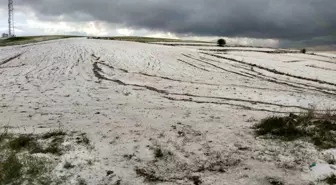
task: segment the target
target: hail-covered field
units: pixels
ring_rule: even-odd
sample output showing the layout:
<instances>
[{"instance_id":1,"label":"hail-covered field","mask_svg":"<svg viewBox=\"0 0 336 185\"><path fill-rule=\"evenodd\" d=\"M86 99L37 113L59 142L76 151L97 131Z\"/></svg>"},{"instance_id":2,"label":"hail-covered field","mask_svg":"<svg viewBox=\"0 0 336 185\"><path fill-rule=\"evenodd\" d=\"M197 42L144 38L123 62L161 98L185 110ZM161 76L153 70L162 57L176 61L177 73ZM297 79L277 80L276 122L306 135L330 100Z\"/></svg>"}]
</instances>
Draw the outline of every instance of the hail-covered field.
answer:
<instances>
[{"instance_id":1,"label":"hail-covered field","mask_svg":"<svg viewBox=\"0 0 336 185\"><path fill-rule=\"evenodd\" d=\"M89 150L78 150L71 144L63 143L67 149L53 172L57 176L65 179L68 184L76 184L79 178L84 179L89 184L206 184L224 185L247 184L251 185L270 184L273 179L280 179L287 184L306 184L317 179L326 170L333 171L335 167L324 162L324 154L336 155L333 150L318 150L311 144L303 141L285 142L266 140L255 136L251 127L262 119L268 116L303 112L314 106L318 109L336 109L336 54L328 53L302 54L293 50L279 50L267 48L229 47L220 48L210 44L177 44L173 46L162 43L148 44L131 42L74 38L20 46L0 47L0 126L9 126L16 132L40 133L61 128L70 133L86 133L92 146ZM62 164L66 161L71 161L74 167L67 170L62 169ZM311 168L311 163L318 163L321 170Z\"/></svg>"}]
</instances>

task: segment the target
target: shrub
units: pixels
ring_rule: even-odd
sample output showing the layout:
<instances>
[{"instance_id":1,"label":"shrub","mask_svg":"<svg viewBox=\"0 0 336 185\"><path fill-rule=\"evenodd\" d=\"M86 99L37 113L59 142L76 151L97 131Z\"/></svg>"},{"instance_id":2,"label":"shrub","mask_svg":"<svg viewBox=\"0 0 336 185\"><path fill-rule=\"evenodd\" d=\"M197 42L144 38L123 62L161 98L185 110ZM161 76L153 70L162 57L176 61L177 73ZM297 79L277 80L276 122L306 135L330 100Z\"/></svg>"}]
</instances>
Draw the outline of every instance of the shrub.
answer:
<instances>
[{"instance_id":1,"label":"shrub","mask_svg":"<svg viewBox=\"0 0 336 185\"><path fill-rule=\"evenodd\" d=\"M156 148L154 151L154 155L156 158L160 158L164 156L163 152L160 148Z\"/></svg>"},{"instance_id":2,"label":"shrub","mask_svg":"<svg viewBox=\"0 0 336 185\"><path fill-rule=\"evenodd\" d=\"M0 165L0 172L1 170L0 177L0 184L9 184L14 182L15 183L19 183L18 180L22 175L21 171L22 171L23 166L20 161L15 154L16 153L11 153L7 158L3 159Z\"/></svg>"},{"instance_id":3,"label":"shrub","mask_svg":"<svg viewBox=\"0 0 336 185\"><path fill-rule=\"evenodd\" d=\"M2 141L0 141L0 185L11 184L11 185L26 184L50 184L49 168L51 164L47 158L40 157L32 154L37 153L43 151L37 140L38 136L30 134L11 134L7 133Z\"/></svg>"},{"instance_id":4,"label":"shrub","mask_svg":"<svg viewBox=\"0 0 336 185\"><path fill-rule=\"evenodd\" d=\"M263 119L260 123L255 126L257 136L258 135L265 135L269 134L275 136L280 137L284 140L288 140L289 141L294 140L300 137L302 134L298 128L298 125L292 118L288 117L279 117L275 116L273 117L269 117L265 119Z\"/></svg>"},{"instance_id":5,"label":"shrub","mask_svg":"<svg viewBox=\"0 0 336 185\"><path fill-rule=\"evenodd\" d=\"M43 153L48 153L56 155L62 155L62 151L61 144L63 143L64 139L62 138L56 138L52 140L49 144L47 148L40 152Z\"/></svg>"},{"instance_id":6,"label":"shrub","mask_svg":"<svg viewBox=\"0 0 336 185\"><path fill-rule=\"evenodd\" d=\"M219 39L217 42L218 46L221 46L222 47L226 45L226 41L223 39Z\"/></svg>"},{"instance_id":7,"label":"shrub","mask_svg":"<svg viewBox=\"0 0 336 185\"><path fill-rule=\"evenodd\" d=\"M66 132L62 130L53 130L51 131L50 131L42 135L43 140L44 139L48 139L53 137L64 136L66 135Z\"/></svg>"},{"instance_id":8,"label":"shrub","mask_svg":"<svg viewBox=\"0 0 336 185\"><path fill-rule=\"evenodd\" d=\"M38 143L36 137L35 137L31 135L22 134L17 137L13 137L8 144L9 148L12 150L17 151L21 151L22 149L26 149L33 153L38 152L39 152L42 150L40 145Z\"/></svg>"},{"instance_id":9,"label":"shrub","mask_svg":"<svg viewBox=\"0 0 336 185\"><path fill-rule=\"evenodd\" d=\"M336 184L336 175L334 174L331 175L322 180L321 181L326 183L330 185Z\"/></svg>"},{"instance_id":10,"label":"shrub","mask_svg":"<svg viewBox=\"0 0 336 185\"><path fill-rule=\"evenodd\" d=\"M69 162L67 160L63 166L65 169L70 169L76 167Z\"/></svg>"},{"instance_id":11,"label":"shrub","mask_svg":"<svg viewBox=\"0 0 336 185\"><path fill-rule=\"evenodd\" d=\"M284 185L284 184L280 179L272 177L267 177L267 181L272 185Z\"/></svg>"},{"instance_id":12,"label":"shrub","mask_svg":"<svg viewBox=\"0 0 336 185\"><path fill-rule=\"evenodd\" d=\"M322 115L320 114L316 114L312 109L305 114L299 115L292 114L283 117L275 116L264 119L259 123L254 126L255 131L256 135L263 136L267 136L270 138L277 138L286 141L292 141L298 139L307 139L321 149L327 149L336 147L336 120L334 119L334 115L328 112Z\"/></svg>"}]
</instances>

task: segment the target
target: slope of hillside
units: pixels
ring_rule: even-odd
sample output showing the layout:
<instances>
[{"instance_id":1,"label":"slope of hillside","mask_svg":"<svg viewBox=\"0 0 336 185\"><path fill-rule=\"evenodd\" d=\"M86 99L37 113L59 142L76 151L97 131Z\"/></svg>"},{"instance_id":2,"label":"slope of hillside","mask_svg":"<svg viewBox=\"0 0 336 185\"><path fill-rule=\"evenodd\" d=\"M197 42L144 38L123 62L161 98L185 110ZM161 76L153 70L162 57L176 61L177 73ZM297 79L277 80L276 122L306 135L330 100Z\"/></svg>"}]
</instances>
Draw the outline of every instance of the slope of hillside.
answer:
<instances>
[{"instance_id":1,"label":"slope of hillside","mask_svg":"<svg viewBox=\"0 0 336 185\"><path fill-rule=\"evenodd\" d=\"M89 184L216 184L220 185L249 184L270 184L271 179L279 179L286 184L306 184L317 180L310 168L311 163L326 163L323 156L326 152L336 156L335 151L320 151L311 144L303 141L287 142L265 140L255 136L251 127L265 117L278 114L282 115L306 111L312 106L322 109L336 110L336 55L319 53L311 54L287 53L269 49L223 48L227 50L206 50L201 46L188 47L182 46L166 46L151 44L78 38L71 38L20 46L0 47L0 98L0 124L10 126L13 132L43 133L60 127L69 133L86 133L93 147L84 152L77 152L75 144L63 143L68 148L59 160L59 164L53 172L55 176L64 179L64 184L76 184L81 179ZM68 169L62 169L63 163L70 161L74 166Z\"/></svg>"}]
</instances>

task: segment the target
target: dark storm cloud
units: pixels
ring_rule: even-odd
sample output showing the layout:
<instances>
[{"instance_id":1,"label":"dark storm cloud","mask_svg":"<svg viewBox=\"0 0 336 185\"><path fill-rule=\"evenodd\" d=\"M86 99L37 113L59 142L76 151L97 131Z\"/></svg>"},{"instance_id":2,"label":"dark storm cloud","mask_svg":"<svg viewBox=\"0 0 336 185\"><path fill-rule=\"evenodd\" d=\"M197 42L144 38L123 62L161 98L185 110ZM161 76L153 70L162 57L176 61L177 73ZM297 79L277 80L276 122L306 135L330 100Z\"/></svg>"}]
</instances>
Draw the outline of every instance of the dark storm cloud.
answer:
<instances>
[{"instance_id":1,"label":"dark storm cloud","mask_svg":"<svg viewBox=\"0 0 336 185\"><path fill-rule=\"evenodd\" d=\"M336 35L336 0L16 0L16 6L29 7L42 19L47 19L51 20L60 15L73 21L100 20L123 25L133 28L143 28L154 30L168 31L180 34L184 34L214 36L235 36L265 38L275 38L291 40L301 40L317 37Z\"/></svg>"}]
</instances>

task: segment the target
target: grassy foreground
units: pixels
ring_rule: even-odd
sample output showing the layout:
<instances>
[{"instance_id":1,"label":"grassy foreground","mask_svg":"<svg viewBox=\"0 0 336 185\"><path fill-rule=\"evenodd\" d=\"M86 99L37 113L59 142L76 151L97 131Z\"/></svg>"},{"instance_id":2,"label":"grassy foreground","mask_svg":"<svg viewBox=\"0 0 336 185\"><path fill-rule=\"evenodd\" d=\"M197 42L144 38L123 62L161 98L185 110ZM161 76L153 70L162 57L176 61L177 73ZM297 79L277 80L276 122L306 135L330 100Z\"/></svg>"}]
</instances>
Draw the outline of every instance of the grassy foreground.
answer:
<instances>
[{"instance_id":1,"label":"grassy foreground","mask_svg":"<svg viewBox=\"0 0 336 185\"><path fill-rule=\"evenodd\" d=\"M23 134L15 134L9 133L6 131L0 134L0 156L1 160L0 167L0 185L10 184L17 185L26 183L31 184L51 184L52 180L50 173L54 165L52 160L44 154L56 155L62 155L62 149L61 144L63 143L64 137L66 133L61 131L54 131L47 133L43 135Z\"/></svg>"},{"instance_id":2,"label":"grassy foreground","mask_svg":"<svg viewBox=\"0 0 336 185\"><path fill-rule=\"evenodd\" d=\"M23 184L42 185L65 184L67 179L63 179L56 177L53 171L60 162L60 157L68 151L63 145L67 137L69 140L69 134L59 129L50 131L43 134L22 134L9 132L7 128L0 129L0 185L19 185ZM82 144L89 147L90 141L83 132L82 134L75 136L76 140L72 141L78 144ZM70 169L74 167L70 162L66 162L63 166L64 170Z\"/></svg>"},{"instance_id":3,"label":"grassy foreground","mask_svg":"<svg viewBox=\"0 0 336 185\"><path fill-rule=\"evenodd\" d=\"M312 143L320 149L325 149L336 148L336 114L331 111L326 111L323 113L318 113L313 109L299 115L291 114L288 116L274 116L263 119L262 121L254 126L255 132L258 136L265 136L266 138L275 139L273 138L280 139L286 141L291 141L299 139L306 140Z\"/></svg>"}]
</instances>

